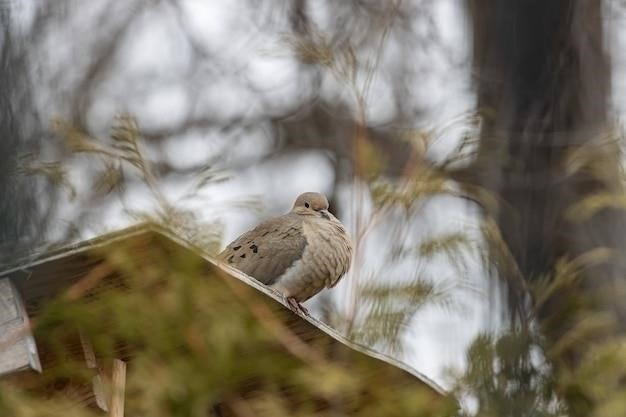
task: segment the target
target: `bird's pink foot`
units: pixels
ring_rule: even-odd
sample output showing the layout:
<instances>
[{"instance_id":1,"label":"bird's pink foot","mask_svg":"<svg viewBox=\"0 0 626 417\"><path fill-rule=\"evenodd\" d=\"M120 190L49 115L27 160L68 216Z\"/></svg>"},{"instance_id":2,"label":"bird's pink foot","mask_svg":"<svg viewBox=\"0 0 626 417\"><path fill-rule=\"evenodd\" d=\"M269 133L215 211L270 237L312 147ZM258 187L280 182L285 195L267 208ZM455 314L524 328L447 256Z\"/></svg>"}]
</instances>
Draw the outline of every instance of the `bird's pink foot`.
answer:
<instances>
[{"instance_id":1,"label":"bird's pink foot","mask_svg":"<svg viewBox=\"0 0 626 417\"><path fill-rule=\"evenodd\" d=\"M298 302L295 298L291 297L286 297L286 300L289 307L292 311L305 315L308 315L308 310Z\"/></svg>"}]
</instances>

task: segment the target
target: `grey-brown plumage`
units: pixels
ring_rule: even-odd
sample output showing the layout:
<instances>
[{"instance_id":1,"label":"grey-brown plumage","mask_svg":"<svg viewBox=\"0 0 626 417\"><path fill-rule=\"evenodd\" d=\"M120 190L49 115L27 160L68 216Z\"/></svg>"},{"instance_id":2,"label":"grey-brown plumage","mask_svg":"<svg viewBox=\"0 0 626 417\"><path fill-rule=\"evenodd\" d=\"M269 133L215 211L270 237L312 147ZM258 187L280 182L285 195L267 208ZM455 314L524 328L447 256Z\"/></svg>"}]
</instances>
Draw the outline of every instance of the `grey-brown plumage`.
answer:
<instances>
[{"instance_id":1,"label":"grey-brown plumage","mask_svg":"<svg viewBox=\"0 0 626 417\"><path fill-rule=\"evenodd\" d=\"M352 247L346 228L328 211L328 201L323 194L310 192L299 195L290 213L264 221L229 244L219 255L220 259L250 276L282 293L293 308L303 310L299 303L305 301L326 287L333 287L347 271L351 263Z\"/></svg>"}]
</instances>

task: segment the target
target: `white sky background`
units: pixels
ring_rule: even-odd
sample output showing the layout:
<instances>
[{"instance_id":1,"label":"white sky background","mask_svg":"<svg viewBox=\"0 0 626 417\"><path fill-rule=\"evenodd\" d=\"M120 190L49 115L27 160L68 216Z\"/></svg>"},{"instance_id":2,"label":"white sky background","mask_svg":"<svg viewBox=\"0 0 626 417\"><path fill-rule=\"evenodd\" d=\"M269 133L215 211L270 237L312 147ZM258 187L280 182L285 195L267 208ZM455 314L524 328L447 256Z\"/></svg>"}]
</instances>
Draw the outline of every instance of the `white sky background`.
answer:
<instances>
[{"instance_id":1,"label":"white sky background","mask_svg":"<svg viewBox=\"0 0 626 417\"><path fill-rule=\"evenodd\" d=\"M265 217L286 212L299 192L318 190L329 193L336 175L326 153L308 150L260 161L272 155L274 145L267 118L280 116L317 95L328 102L349 100L333 77L324 75L318 91L313 86L312 72L303 72L281 42L281 34L289 30L285 17L279 12L262 17L274 20L273 31L260 26L257 15L247 12L245 0L211 1L180 0L182 15L162 10L168 3L146 9L122 38L123 46L116 53L114 74L95 83L98 99L83 107L87 125L95 134L106 136L113 116L124 110L136 116L142 128L173 130L191 120L208 118L220 125L232 120L245 120L245 127L234 132L208 128L193 129L165 140L155 159L163 158L174 167L184 170L212 161L232 175L229 181L211 186L184 203L205 220L220 220L224 225L225 244ZM421 372L443 385L446 367L463 367L466 346L480 331L498 325L497 313L488 308L487 284L479 261L468 255L466 271L462 275L443 257L421 262L419 275L437 282L455 282L473 285L474 290L454 290L462 310L453 313L433 305L417 313L406 334L407 348L404 359ZM469 80L469 39L465 31L460 0L437 0L432 10L442 43L438 49L426 51L417 66L428 68L414 75L409 105L422 110L412 126L425 128L441 125L474 107ZM44 119L67 115L69 97L77 87L74 75L86 65L82 55L92 47L89 33L100 26L96 20L104 8L111 16L128 14L134 2L96 1L68 1L66 25L44 34L42 46L34 52L33 60L39 65L33 76L37 102ZM478 239L476 217L466 202L443 196L425 203L407 225L391 215L368 234L352 272L358 271L359 280L382 279L397 282L414 277L418 261L389 262L389 251L396 246L409 248L437 234L463 231ZM372 124L382 124L393 118L396 109L390 86L394 74L390 69L397 60L417 58L403 56L390 37L372 84L367 117ZM134 187L127 192L124 208L118 201L96 209L99 222L83 232L84 238L128 225L131 221L124 209L150 210L155 204L146 189ZM609 12L614 69L614 102L617 115L626 114L626 31L621 10ZM344 223L354 232L356 193L355 184L342 184L339 205ZM329 295L339 311L351 312L350 293L358 277L351 273ZM458 140L460 129L449 128L428 150L429 159L442 158ZM171 176L163 180L163 187L171 201L177 201L190 187L190 176ZM32 29L35 0L22 0L14 6L17 18L25 30ZM320 30L333 27L336 16L326 13L325 1L316 1L313 15ZM85 162L74 160L72 178L79 189L91 186ZM64 203L59 228L72 219L80 205ZM233 203L251 200L259 201L255 210L233 207ZM359 210L367 215L372 206L367 197ZM189 31L192 45L178 27L181 21ZM394 230L400 225L407 235L399 241ZM308 303L313 313L318 314L315 299Z\"/></svg>"}]
</instances>

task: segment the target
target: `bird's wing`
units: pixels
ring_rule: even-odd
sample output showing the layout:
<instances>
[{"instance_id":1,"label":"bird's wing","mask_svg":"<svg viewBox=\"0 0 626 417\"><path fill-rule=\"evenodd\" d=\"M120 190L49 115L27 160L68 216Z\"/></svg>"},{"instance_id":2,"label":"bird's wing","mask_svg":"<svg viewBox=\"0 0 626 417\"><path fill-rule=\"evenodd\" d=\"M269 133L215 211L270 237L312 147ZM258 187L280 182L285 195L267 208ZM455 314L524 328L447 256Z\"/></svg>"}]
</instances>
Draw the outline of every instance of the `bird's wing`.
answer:
<instances>
[{"instance_id":1,"label":"bird's wing","mask_svg":"<svg viewBox=\"0 0 626 417\"><path fill-rule=\"evenodd\" d=\"M228 245L219 255L222 260L250 276L265 284L270 285L301 257L307 244L302 228L302 221L295 215L288 214L264 221L251 231L245 233Z\"/></svg>"}]
</instances>

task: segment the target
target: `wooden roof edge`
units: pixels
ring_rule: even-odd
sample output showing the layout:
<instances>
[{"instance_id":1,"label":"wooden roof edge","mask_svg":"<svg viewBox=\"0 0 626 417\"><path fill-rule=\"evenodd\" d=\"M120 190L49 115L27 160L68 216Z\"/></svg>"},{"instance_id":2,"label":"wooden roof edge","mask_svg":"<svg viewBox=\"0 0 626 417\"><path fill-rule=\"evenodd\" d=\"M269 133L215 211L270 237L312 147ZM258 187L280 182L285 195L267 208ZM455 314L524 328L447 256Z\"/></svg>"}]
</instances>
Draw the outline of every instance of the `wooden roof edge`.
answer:
<instances>
[{"instance_id":1,"label":"wooden roof edge","mask_svg":"<svg viewBox=\"0 0 626 417\"><path fill-rule=\"evenodd\" d=\"M0 278L15 272L31 268L52 261L99 247L107 245L119 240L123 240L131 237L151 231L164 234L161 230L163 228L151 222L141 222L120 230L112 231L96 237L69 244L49 250L40 248L36 249L32 255L23 257L8 265L0 265L0 267L6 267L0 271Z\"/></svg>"},{"instance_id":2,"label":"wooden roof edge","mask_svg":"<svg viewBox=\"0 0 626 417\"><path fill-rule=\"evenodd\" d=\"M369 347L349 339L325 323L309 315L304 315L293 312L301 318L305 320L337 341L355 350L367 355L386 362L411 374L435 391L442 395L447 395L446 390L437 383L409 365L392 357L389 355L375 350ZM231 276L240 280L271 298L287 307L283 297L277 292L262 284L253 278L230 266L217 260L212 256L203 252L200 248L195 247L189 242L175 235L171 235L169 231L163 229L155 231L163 234L182 246L197 250L202 258L223 270Z\"/></svg>"},{"instance_id":3,"label":"wooden roof edge","mask_svg":"<svg viewBox=\"0 0 626 417\"><path fill-rule=\"evenodd\" d=\"M228 265L221 262L201 248L189 241L181 237L171 230L155 223L143 222L126 228L53 250L49 256L41 256L25 264L18 265L0 272L0 277L37 266L41 264L83 252L129 238L138 235L149 232L157 233L173 241L182 247L194 252L208 262L264 294L287 307L279 293L263 285L256 280ZM401 369L411 374L440 395L446 395L447 391L437 383L411 366L386 354L349 339L325 323L309 315L297 314L300 318L305 320L337 341L357 351ZM28 261L29 257L22 260Z\"/></svg>"},{"instance_id":4,"label":"wooden roof edge","mask_svg":"<svg viewBox=\"0 0 626 417\"><path fill-rule=\"evenodd\" d=\"M305 315L293 312L301 318L305 320L337 341L357 351L380 360L405 371L411 374L435 391L442 395L447 395L446 390L437 383L411 366L387 354L375 350L367 346L349 339L338 331L327 324L310 315ZM208 260L225 271L230 275L242 281L287 307L283 298L277 293L254 280L241 272L221 263L210 260Z\"/></svg>"}]
</instances>

